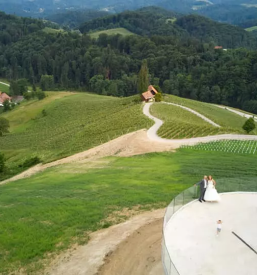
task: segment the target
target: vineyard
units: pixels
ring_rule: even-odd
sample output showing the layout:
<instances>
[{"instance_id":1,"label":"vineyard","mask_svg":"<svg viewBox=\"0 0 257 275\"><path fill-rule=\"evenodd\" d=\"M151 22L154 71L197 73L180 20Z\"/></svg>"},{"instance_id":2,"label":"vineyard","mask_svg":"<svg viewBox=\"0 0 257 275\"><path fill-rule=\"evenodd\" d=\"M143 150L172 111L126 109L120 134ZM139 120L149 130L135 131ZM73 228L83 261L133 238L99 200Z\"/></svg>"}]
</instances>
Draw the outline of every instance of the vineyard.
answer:
<instances>
[{"instance_id":1,"label":"vineyard","mask_svg":"<svg viewBox=\"0 0 257 275\"><path fill-rule=\"evenodd\" d=\"M225 140L223 141L216 141L208 143L201 143L197 145L193 146L184 146L181 148L187 148L195 150L208 151L214 151L227 153L244 154L248 154L257 155L257 141L249 141L229 140Z\"/></svg>"},{"instance_id":2,"label":"vineyard","mask_svg":"<svg viewBox=\"0 0 257 275\"><path fill-rule=\"evenodd\" d=\"M155 116L164 121L164 123L158 132L158 135L163 138L170 139L177 139L197 137L221 134L229 132L229 130L222 128L215 127L210 124L194 114L177 106L161 104L153 104L151 107L151 114Z\"/></svg>"},{"instance_id":3,"label":"vineyard","mask_svg":"<svg viewBox=\"0 0 257 275\"><path fill-rule=\"evenodd\" d=\"M43 162L47 162L91 148L127 133L140 129L150 127L152 122L145 117L142 113L141 104L134 103L134 98L129 98L121 99L88 94L83 93L59 98L51 101L49 104L41 106L41 111L36 113L32 104L24 106L23 105L14 110L15 116L10 112L7 117L11 122L11 133L0 138L0 145L1 151L6 155L9 163L22 163L28 157L38 156ZM26 119L23 115L26 111L31 119ZM49 98L45 98L42 102L49 100ZM20 124L17 122L21 119ZM30 113L30 108L33 109Z\"/></svg>"},{"instance_id":4,"label":"vineyard","mask_svg":"<svg viewBox=\"0 0 257 275\"><path fill-rule=\"evenodd\" d=\"M241 129L246 120L246 118L240 116L234 113L224 109L222 109L214 105L207 103L191 100L171 95L166 95L165 97L165 101L175 103L184 106L188 107L198 112L203 115L225 128L227 128L225 132L234 133L239 133L243 134L245 132ZM257 130L254 131L250 133L252 134L257 134ZM256 127L257 129L257 124Z\"/></svg>"}]
</instances>

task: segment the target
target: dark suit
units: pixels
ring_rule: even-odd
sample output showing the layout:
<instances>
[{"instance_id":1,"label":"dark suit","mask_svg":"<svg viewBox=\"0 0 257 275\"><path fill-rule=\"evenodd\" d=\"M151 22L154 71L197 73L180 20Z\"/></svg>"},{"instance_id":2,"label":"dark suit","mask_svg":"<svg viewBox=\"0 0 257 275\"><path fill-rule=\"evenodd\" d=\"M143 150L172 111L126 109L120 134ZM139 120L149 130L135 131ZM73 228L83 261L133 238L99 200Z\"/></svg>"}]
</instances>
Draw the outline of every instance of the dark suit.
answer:
<instances>
[{"instance_id":1,"label":"dark suit","mask_svg":"<svg viewBox=\"0 0 257 275\"><path fill-rule=\"evenodd\" d=\"M198 183L196 184L200 186L200 195L199 199L200 201L204 200L204 197L206 190L208 182L208 180L203 179Z\"/></svg>"}]
</instances>

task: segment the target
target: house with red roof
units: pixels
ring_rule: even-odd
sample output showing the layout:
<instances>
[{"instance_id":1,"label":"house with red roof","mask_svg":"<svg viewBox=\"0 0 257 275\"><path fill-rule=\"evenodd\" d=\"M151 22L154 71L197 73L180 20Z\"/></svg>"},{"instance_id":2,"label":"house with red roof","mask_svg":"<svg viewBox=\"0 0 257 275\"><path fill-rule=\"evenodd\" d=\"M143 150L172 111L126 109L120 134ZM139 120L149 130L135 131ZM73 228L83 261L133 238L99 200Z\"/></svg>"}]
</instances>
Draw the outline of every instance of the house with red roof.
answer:
<instances>
[{"instance_id":1,"label":"house with red roof","mask_svg":"<svg viewBox=\"0 0 257 275\"><path fill-rule=\"evenodd\" d=\"M147 88L149 89L141 95L142 99L146 102L150 102L154 101L154 98L157 93L158 93L156 89L151 85Z\"/></svg>"},{"instance_id":2,"label":"house with red roof","mask_svg":"<svg viewBox=\"0 0 257 275\"><path fill-rule=\"evenodd\" d=\"M9 96L5 93L2 93L0 90L0 107L2 107L4 102L6 101L6 100L10 102L11 101L11 97Z\"/></svg>"}]
</instances>

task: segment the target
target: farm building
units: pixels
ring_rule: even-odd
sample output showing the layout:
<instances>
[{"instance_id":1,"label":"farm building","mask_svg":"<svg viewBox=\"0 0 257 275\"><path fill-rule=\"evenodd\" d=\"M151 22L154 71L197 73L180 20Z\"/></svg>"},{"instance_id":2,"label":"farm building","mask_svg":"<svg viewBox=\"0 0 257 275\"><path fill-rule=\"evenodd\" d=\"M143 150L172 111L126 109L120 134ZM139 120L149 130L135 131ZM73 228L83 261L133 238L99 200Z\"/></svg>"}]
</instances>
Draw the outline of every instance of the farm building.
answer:
<instances>
[{"instance_id":1,"label":"farm building","mask_svg":"<svg viewBox=\"0 0 257 275\"><path fill-rule=\"evenodd\" d=\"M0 92L0 106L3 106L3 104L6 100L10 102L11 101L11 97L10 97L5 93Z\"/></svg>"},{"instance_id":2,"label":"farm building","mask_svg":"<svg viewBox=\"0 0 257 275\"><path fill-rule=\"evenodd\" d=\"M22 96L13 96L12 98L12 102L16 104L17 104L24 100L24 97Z\"/></svg>"},{"instance_id":3,"label":"farm building","mask_svg":"<svg viewBox=\"0 0 257 275\"><path fill-rule=\"evenodd\" d=\"M142 98L145 102L149 102L154 101L154 98L157 93L158 93L156 89L151 85L148 88L148 90L146 92L142 93Z\"/></svg>"}]
</instances>

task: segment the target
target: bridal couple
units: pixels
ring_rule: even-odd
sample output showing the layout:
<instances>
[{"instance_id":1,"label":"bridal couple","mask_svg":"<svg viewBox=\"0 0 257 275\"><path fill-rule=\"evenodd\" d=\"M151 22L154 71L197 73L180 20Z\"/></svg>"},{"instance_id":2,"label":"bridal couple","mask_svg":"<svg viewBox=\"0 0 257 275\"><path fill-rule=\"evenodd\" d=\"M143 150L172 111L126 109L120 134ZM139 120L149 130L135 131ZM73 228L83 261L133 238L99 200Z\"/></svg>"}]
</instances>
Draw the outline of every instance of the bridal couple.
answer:
<instances>
[{"instance_id":1,"label":"bridal couple","mask_svg":"<svg viewBox=\"0 0 257 275\"><path fill-rule=\"evenodd\" d=\"M216 183L212 176L206 177L208 176L204 176L204 177L200 182L195 185L200 185L200 195L199 200L200 202L204 201L210 201L212 202L216 201L220 201L220 197L215 187L216 185Z\"/></svg>"}]
</instances>

